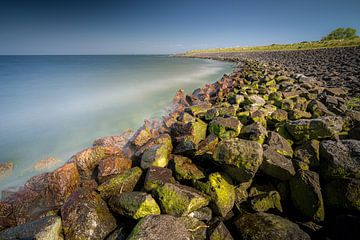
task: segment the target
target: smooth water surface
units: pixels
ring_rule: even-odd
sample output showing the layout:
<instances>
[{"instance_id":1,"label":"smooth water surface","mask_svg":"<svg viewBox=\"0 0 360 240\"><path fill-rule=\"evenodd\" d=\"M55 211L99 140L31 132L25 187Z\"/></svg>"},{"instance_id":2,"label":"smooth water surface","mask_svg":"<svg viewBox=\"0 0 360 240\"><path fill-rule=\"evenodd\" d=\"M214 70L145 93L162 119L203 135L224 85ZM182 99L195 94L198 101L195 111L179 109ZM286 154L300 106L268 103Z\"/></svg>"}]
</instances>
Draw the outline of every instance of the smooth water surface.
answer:
<instances>
[{"instance_id":1,"label":"smooth water surface","mask_svg":"<svg viewBox=\"0 0 360 240\"><path fill-rule=\"evenodd\" d=\"M0 190L12 186L21 184L31 176L40 173L33 170L32 166L36 161L52 156L65 162L71 155L84 148L90 146L94 139L103 136L118 134L129 128L135 129L141 125L144 119L160 117L178 89L182 88L188 93L204 84L216 81L225 73L231 72L234 64L200 59L178 58L161 55L157 56L140 56L108 55L106 56L0 56L0 162L12 161L15 166L13 173L9 176L0 178Z\"/></svg>"}]
</instances>

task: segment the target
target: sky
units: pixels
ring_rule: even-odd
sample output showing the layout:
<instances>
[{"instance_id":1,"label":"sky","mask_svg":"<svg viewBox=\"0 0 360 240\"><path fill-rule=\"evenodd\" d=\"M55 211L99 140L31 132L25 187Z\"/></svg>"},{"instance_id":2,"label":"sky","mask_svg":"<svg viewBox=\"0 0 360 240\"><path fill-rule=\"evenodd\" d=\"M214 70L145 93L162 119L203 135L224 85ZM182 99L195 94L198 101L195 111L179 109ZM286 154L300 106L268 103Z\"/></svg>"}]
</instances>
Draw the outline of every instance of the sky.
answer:
<instances>
[{"instance_id":1,"label":"sky","mask_svg":"<svg viewBox=\"0 0 360 240\"><path fill-rule=\"evenodd\" d=\"M318 40L332 30L338 27L353 27L360 31L360 0L257 0L134 0L0 0L0 55L23 54L163 54L183 52L187 50L222 47L266 45L276 43L289 43L310 40Z\"/></svg>"}]
</instances>

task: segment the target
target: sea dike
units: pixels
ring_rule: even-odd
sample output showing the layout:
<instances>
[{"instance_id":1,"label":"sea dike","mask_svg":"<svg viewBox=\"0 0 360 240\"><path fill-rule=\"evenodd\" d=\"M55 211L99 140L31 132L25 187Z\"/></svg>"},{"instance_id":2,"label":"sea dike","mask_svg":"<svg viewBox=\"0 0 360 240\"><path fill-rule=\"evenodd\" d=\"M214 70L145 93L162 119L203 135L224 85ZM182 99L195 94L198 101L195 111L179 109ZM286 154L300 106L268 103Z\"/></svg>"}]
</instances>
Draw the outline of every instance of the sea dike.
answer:
<instances>
[{"instance_id":1,"label":"sea dike","mask_svg":"<svg viewBox=\"0 0 360 240\"><path fill-rule=\"evenodd\" d=\"M104 137L95 141L93 146L74 155L66 164L54 171L33 177L16 193L7 193L0 203L0 239L132 239L228 239L353 239L359 236L360 186L360 116L358 99L349 97L345 88L331 87L320 78L308 77L271 62L267 64L252 60L234 57L230 60L240 61L233 73L212 84L207 85L186 96L181 90L174 96L172 109L161 121L147 122L134 133L127 132L119 136Z\"/></svg>"}]
</instances>

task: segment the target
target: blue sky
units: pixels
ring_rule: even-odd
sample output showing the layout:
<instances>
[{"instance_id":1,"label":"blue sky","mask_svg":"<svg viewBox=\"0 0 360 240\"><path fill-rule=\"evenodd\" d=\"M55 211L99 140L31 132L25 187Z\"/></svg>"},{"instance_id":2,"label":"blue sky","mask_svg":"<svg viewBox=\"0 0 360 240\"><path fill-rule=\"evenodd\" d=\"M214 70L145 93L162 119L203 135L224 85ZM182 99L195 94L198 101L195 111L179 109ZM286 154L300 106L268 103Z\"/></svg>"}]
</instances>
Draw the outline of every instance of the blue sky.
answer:
<instances>
[{"instance_id":1,"label":"blue sky","mask_svg":"<svg viewBox=\"0 0 360 240\"><path fill-rule=\"evenodd\" d=\"M339 1L327 0L267 0L263 1L223 0L176 0L88 0L84 1L48 0L1 0L0 5L0 54L148 54L181 52L192 49L220 47L262 45L276 43L288 43L309 40L318 40L336 27L352 27L360 31L360 0L343 0Z\"/></svg>"}]
</instances>

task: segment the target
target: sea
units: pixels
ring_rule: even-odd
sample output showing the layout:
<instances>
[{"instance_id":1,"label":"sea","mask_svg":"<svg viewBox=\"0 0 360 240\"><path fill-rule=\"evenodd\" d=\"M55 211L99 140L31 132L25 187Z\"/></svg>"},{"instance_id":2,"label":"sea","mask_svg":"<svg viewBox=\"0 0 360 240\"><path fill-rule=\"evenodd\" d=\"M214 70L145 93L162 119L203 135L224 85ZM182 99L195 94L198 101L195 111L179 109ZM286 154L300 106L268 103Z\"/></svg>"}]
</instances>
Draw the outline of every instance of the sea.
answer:
<instances>
[{"instance_id":1,"label":"sea","mask_svg":"<svg viewBox=\"0 0 360 240\"><path fill-rule=\"evenodd\" d=\"M162 116L165 112L177 90L182 89L187 93L191 93L195 89L207 83L211 83L221 78L223 74L231 72L235 66L231 63L205 59L183 58L164 55L93 55L75 56L71 55L47 56L0 56L0 163L11 162L15 165L12 172L0 177L0 191L12 187L20 186L30 177L52 169L34 170L33 165L39 160L53 157L64 163L75 153L91 145L94 139L101 137L119 134L128 129L135 130L142 125L145 119L156 119Z\"/></svg>"}]
</instances>

